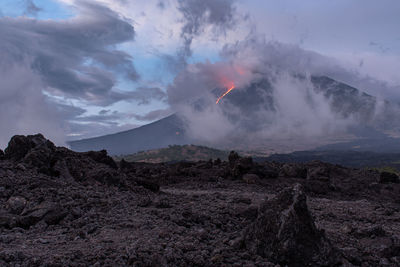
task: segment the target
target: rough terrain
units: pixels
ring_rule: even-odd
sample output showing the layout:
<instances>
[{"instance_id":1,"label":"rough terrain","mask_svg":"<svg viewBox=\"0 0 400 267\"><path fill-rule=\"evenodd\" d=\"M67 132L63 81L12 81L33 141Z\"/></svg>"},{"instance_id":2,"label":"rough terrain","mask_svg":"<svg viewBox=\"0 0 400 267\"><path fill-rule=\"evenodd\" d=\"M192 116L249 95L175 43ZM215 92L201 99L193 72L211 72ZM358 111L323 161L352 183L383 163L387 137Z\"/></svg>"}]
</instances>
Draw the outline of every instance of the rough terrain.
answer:
<instances>
[{"instance_id":1,"label":"rough terrain","mask_svg":"<svg viewBox=\"0 0 400 267\"><path fill-rule=\"evenodd\" d=\"M13 137L4 153L0 150L0 266L119 266L123 265L144 266L351 266L400 266L400 184L397 175L390 173L352 169L315 161L303 164L266 162L254 163L251 158L242 158L232 151L227 162L221 160L164 164L114 162L105 151L79 153L55 146L41 135Z\"/></svg>"}]
</instances>

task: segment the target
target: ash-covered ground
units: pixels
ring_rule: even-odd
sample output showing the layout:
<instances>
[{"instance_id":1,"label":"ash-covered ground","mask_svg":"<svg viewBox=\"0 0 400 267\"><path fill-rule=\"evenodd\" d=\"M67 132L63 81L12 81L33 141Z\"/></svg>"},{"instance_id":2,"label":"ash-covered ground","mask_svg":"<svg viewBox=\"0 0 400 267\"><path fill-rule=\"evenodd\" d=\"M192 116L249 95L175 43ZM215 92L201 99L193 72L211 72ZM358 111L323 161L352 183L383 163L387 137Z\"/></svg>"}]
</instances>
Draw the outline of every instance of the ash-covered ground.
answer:
<instances>
[{"instance_id":1,"label":"ash-covered ground","mask_svg":"<svg viewBox=\"0 0 400 267\"><path fill-rule=\"evenodd\" d=\"M78 153L56 146L40 135L13 137L4 153L0 150L0 266L7 266L193 266L400 266L400 180L395 174L347 168L315 161L304 164L267 162L255 163L249 158L242 158L231 152L228 162L212 161L157 164L114 162L105 151Z\"/></svg>"}]
</instances>

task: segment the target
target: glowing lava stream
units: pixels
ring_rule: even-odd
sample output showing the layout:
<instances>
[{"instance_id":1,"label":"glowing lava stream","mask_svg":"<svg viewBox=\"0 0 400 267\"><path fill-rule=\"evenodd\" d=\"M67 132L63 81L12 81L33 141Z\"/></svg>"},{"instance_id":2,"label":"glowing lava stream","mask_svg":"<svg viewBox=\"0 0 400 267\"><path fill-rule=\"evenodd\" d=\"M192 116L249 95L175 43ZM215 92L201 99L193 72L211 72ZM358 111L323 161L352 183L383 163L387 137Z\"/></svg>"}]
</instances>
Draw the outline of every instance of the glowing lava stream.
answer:
<instances>
[{"instance_id":1,"label":"glowing lava stream","mask_svg":"<svg viewBox=\"0 0 400 267\"><path fill-rule=\"evenodd\" d=\"M217 99L216 104L218 104L221 99L225 96L236 87L233 85L226 91L226 92Z\"/></svg>"}]
</instances>

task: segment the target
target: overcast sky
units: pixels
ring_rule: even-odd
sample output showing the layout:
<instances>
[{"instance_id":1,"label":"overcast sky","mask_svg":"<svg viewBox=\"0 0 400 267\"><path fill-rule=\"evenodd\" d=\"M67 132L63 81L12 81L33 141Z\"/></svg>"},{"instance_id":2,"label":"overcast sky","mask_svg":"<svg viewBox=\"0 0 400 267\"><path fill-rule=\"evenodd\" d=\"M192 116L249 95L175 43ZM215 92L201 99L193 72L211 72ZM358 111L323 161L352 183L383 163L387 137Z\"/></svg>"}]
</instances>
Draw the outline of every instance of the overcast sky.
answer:
<instances>
[{"instance_id":1,"label":"overcast sky","mask_svg":"<svg viewBox=\"0 0 400 267\"><path fill-rule=\"evenodd\" d=\"M400 15L400 0L305 0L299 1L285 0L70 0L0 0L0 7L0 148L4 147L12 135L41 132L59 144L69 140L103 135L137 127L173 113L166 89L184 69L195 63L224 61L222 50L256 36L266 42L274 42L293 45L301 49L312 51L330 59L355 77L347 75L335 77L371 93L395 101L400 100Z\"/></svg>"}]
</instances>

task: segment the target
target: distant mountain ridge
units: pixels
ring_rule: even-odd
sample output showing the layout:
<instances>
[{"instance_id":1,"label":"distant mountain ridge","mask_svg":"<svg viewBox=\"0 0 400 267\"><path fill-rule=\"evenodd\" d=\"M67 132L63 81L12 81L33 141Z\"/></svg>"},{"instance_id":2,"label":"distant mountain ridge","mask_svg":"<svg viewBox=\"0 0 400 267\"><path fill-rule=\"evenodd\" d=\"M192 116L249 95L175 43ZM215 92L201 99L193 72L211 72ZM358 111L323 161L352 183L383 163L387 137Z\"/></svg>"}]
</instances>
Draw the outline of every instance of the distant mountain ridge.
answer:
<instances>
[{"instance_id":1,"label":"distant mountain ridge","mask_svg":"<svg viewBox=\"0 0 400 267\"><path fill-rule=\"evenodd\" d=\"M82 152L92 150L107 150L110 155L126 155L141 151L166 147L173 144L180 145L187 144L188 142L183 125L183 122L176 115L172 115L152 123L133 129L126 131L108 135L92 138L68 142L68 144L72 150Z\"/></svg>"},{"instance_id":2,"label":"distant mountain ridge","mask_svg":"<svg viewBox=\"0 0 400 267\"><path fill-rule=\"evenodd\" d=\"M185 130L185 124L179 115L175 114L167 117L141 127L126 131L98 137L67 142L71 149L77 151L100 150L105 149L112 155L125 155L147 150L163 148L172 145L199 144L188 136ZM329 100L332 110L343 117L355 116L361 121L368 121L373 117L377 103L376 97L367 94L355 88L325 76L312 76L311 81L317 93L321 93ZM273 90L270 82L266 79L262 79L243 90L234 90L229 94L225 98L233 104L238 106L242 110L242 114L250 118L261 105L274 112L274 104L272 94ZM252 127L258 127L253 123L246 121L246 129L252 130ZM257 94L264 94L263 98L257 96ZM255 117L254 120L261 120L262 118ZM298 79L305 79L301 77Z\"/></svg>"},{"instance_id":3,"label":"distant mountain ridge","mask_svg":"<svg viewBox=\"0 0 400 267\"><path fill-rule=\"evenodd\" d=\"M391 167L400 171L400 152L396 153L385 153L362 151L364 152L345 150L328 150L326 151L299 151L287 154L275 154L268 157L255 157L254 161L258 162L269 161L284 163L305 163L318 160L318 161L327 162L333 164L337 164L348 167L359 168L374 168Z\"/></svg>"},{"instance_id":4,"label":"distant mountain ridge","mask_svg":"<svg viewBox=\"0 0 400 267\"><path fill-rule=\"evenodd\" d=\"M220 160L227 161L228 159L229 152L203 146L189 145L171 145L166 148L157 149L145 151L140 151L134 154L129 155L117 156L113 158L118 161L123 160L130 162L138 162L155 163L170 162L189 161L196 162L201 160L206 161L211 159L215 160L219 158Z\"/></svg>"}]
</instances>

